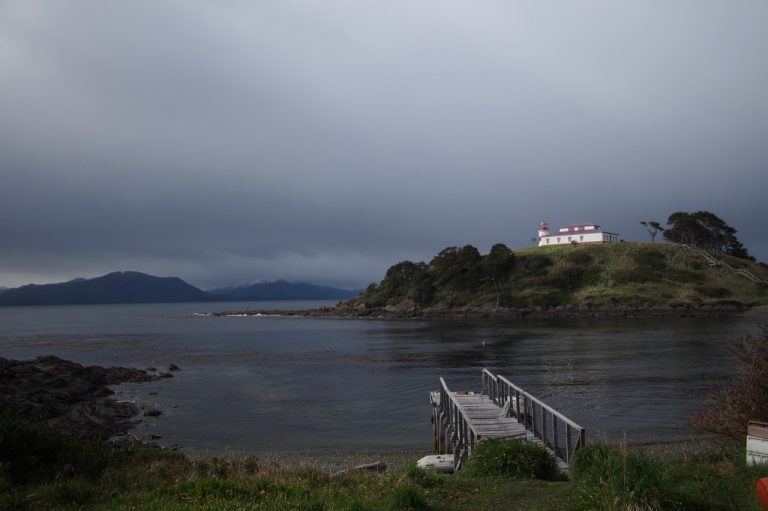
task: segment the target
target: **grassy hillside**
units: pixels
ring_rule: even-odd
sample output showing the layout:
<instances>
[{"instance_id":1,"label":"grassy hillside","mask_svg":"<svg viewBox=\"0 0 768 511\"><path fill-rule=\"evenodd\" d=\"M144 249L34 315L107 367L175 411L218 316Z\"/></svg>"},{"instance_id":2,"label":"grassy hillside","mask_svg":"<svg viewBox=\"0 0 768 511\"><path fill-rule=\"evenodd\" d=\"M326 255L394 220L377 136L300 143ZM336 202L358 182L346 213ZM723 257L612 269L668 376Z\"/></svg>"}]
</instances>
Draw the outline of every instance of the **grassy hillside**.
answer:
<instances>
[{"instance_id":1,"label":"grassy hillside","mask_svg":"<svg viewBox=\"0 0 768 511\"><path fill-rule=\"evenodd\" d=\"M346 307L365 308L458 308L465 307L548 308L560 306L597 307L619 306L634 307L695 307L739 304L745 306L768 304L768 284L755 283L722 267L713 267L704 259L675 244L627 243L530 248L511 251L502 245L496 245L488 255L480 255L473 247L447 248L428 263L401 262L390 268L381 283L372 285L358 298L346 303ZM717 259L736 268L743 268L768 282L766 266L720 254Z\"/></svg>"}]
</instances>

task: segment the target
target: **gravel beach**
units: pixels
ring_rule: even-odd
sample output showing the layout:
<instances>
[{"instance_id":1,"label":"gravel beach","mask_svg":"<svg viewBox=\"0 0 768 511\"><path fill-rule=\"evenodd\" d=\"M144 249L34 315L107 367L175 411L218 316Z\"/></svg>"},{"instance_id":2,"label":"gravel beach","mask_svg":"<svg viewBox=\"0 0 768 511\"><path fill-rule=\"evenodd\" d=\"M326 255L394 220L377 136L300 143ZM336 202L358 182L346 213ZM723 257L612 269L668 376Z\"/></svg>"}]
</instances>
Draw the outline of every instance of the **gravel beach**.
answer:
<instances>
[{"instance_id":1,"label":"gravel beach","mask_svg":"<svg viewBox=\"0 0 768 511\"><path fill-rule=\"evenodd\" d=\"M231 451L219 453L189 450L182 450L193 459L228 458L236 458L252 457L261 465L283 470L291 470L301 468L311 468L321 472L331 474L363 465L378 463L385 463L387 471L400 469L425 456L433 453L429 451L393 451L389 452L359 451L293 452L256 452L252 453Z\"/></svg>"},{"instance_id":2,"label":"gravel beach","mask_svg":"<svg viewBox=\"0 0 768 511\"><path fill-rule=\"evenodd\" d=\"M199 451L183 449L186 454L193 458L203 459L218 458L236 458L253 457L259 464L285 470L291 470L299 468L312 468L324 473L331 474L363 465L380 462L385 464L388 471L400 469L427 455L435 454L429 450L419 451L339 451L317 452L264 452L252 453L232 451L220 452ZM710 453L716 453L722 449L722 444L712 437L693 437L680 441L631 444L627 446L630 450L642 452L652 458L662 461L669 461L682 458Z\"/></svg>"}]
</instances>

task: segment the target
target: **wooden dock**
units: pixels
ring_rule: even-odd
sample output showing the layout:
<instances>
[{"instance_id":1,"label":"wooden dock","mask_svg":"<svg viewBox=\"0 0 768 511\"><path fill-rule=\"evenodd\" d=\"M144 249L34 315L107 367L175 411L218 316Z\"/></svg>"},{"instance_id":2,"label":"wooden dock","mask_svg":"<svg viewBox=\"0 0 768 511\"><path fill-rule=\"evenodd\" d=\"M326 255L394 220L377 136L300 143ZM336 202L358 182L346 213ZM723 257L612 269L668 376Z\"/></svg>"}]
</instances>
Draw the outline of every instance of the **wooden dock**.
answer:
<instances>
[{"instance_id":1,"label":"wooden dock","mask_svg":"<svg viewBox=\"0 0 768 511\"><path fill-rule=\"evenodd\" d=\"M504 377L482 369L482 393L450 391L444 378L440 378L441 389L430 394L433 411L434 446L436 453L454 455L454 470L458 470L471 454L476 444L485 439L499 438L524 440L543 446L553 455L560 470L567 474L574 452L585 444L586 436L585 429L517 386Z\"/></svg>"}]
</instances>

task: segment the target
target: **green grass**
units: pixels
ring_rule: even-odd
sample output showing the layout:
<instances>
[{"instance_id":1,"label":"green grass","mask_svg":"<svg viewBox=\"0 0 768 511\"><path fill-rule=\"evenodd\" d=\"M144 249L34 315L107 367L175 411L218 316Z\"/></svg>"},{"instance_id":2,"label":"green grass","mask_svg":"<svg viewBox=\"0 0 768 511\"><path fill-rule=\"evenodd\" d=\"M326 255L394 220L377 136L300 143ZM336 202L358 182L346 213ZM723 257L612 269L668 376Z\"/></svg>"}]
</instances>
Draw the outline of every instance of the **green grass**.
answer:
<instances>
[{"instance_id":1,"label":"green grass","mask_svg":"<svg viewBox=\"0 0 768 511\"><path fill-rule=\"evenodd\" d=\"M479 477L503 477L517 479L533 479L556 480L559 475L554 458L543 448L537 445L522 441L494 439L479 443L468 463L466 469L467 474Z\"/></svg>"},{"instance_id":2,"label":"green grass","mask_svg":"<svg viewBox=\"0 0 768 511\"><path fill-rule=\"evenodd\" d=\"M701 258L674 245L632 242L611 244L530 248L517 250L518 258L547 256L553 260L549 275L555 277L553 282L558 289L572 289L565 297L564 303L589 303L596 306L609 305L620 305L646 307L655 305L692 306L738 303L749 306L768 304L768 290L762 286L722 268L711 267ZM728 256L718 255L718 259L734 267L743 267L763 279L768 280L768 272L760 265ZM577 268L582 275L575 285L559 276Z\"/></svg>"},{"instance_id":3,"label":"green grass","mask_svg":"<svg viewBox=\"0 0 768 511\"><path fill-rule=\"evenodd\" d=\"M551 462L538 451L514 442L480 443L466 470L454 475L422 471L414 463L401 470L382 473L351 473L335 478L310 468L283 470L271 463L262 463L255 457L193 459L181 454L130 444L109 446L29 423L7 412L0 415L0 432L16 431L22 426L29 432L25 438L0 435L0 509L5 510L258 510L349 511L428 510L439 511L516 509L564 511L650 509L691 510L757 510L753 479L768 473L768 467L745 468L743 451L727 455L690 457L672 462L658 462L621 447L593 445L579 451L573 470L574 480L543 480L551 478ZM27 450L8 447L10 437L23 442ZM56 456L36 457L43 447L52 448ZM91 468L81 465L87 458L97 461Z\"/></svg>"},{"instance_id":4,"label":"green grass","mask_svg":"<svg viewBox=\"0 0 768 511\"><path fill-rule=\"evenodd\" d=\"M661 509L662 476L660 466L641 454L630 452L625 449L615 448L602 444L586 446L577 456L572 469L577 485L579 502L584 509L606 510L615 509Z\"/></svg>"},{"instance_id":5,"label":"green grass","mask_svg":"<svg viewBox=\"0 0 768 511\"><path fill-rule=\"evenodd\" d=\"M727 510L757 511L761 509L755 496L754 480L768 474L768 466L749 467L745 465L743 451L687 457L672 462L660 463L623 446L613 447L602 444L594 444L580 451L573 467L573 473L577 496L577 506L582 509L605 510L633 509L686 511Z\"/></svg>"}]
</instances>

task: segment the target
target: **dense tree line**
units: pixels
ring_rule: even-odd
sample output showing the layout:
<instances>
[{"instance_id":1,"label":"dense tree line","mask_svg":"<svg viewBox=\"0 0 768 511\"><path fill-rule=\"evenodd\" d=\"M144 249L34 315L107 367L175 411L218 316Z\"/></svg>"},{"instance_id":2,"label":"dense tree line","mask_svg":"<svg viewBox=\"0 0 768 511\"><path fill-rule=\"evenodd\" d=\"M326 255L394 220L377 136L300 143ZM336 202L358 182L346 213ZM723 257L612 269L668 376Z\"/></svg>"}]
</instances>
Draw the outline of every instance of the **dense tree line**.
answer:
<instances>
[{"instance_id":1,"label":"dense tree line","mask_svg":"<svg viewBox=\"0 0 768 511\"><path fill-rule=\"evenodd\" d=\"M364 293L347 303L348 307L370 309L393 306L400 312L431 308L441 310L480 307L485 310L503 308L544 308L586 303L610 306L645 306L661 304L715 304L721 301L741 301L745 303L762 303L766 297L754 295L754 285L745 279L733 279L723 282L717 278L720 272L709 272L697 257L671 246L625 243L553 247L513 251L503 244L496 244L484 256L472 245L447 247L427 262L402 261L389 268L381 283L371 283ZM732 240L727 242L732 254L737 247ZM701 240L685 238L701 245ZM676 225L670 229L674 235Z\"/></svg>"},{"instance_id":2,"label":"dense tree line","mask_svg":"<svg viewBox=\"0 0 768 511\"><path fill-rule=\"evenodd\" d=\"M458 304L465 302L469 297L479 292L495 292L497 304L504 283L515 266L515 253L504 244L495 244L487 255L481 255L476 247L471 245L447 247L435 256L429 263L405 261L396 264L388 269L384 278L380 285L370 284L365 294L371 305L382 305L393 299L409 299L421 306L426 306L438 300Z\"/></svg>"},{"instance_id":3,"label":"dense tree line","mask_svg":"<svg viewBox=\"0 0 768 511\"><path fill-rule=\"evenodd\" d=\"M741 258L754 260L736 236L736 229L730 226L715 214L708 211L699 211L694 213L678 212L671 214L666 223L670 226L663 231L663 236L666 240L676 243L680 243L717 253L721 253Z\"/></svg>"}]
</instances>

